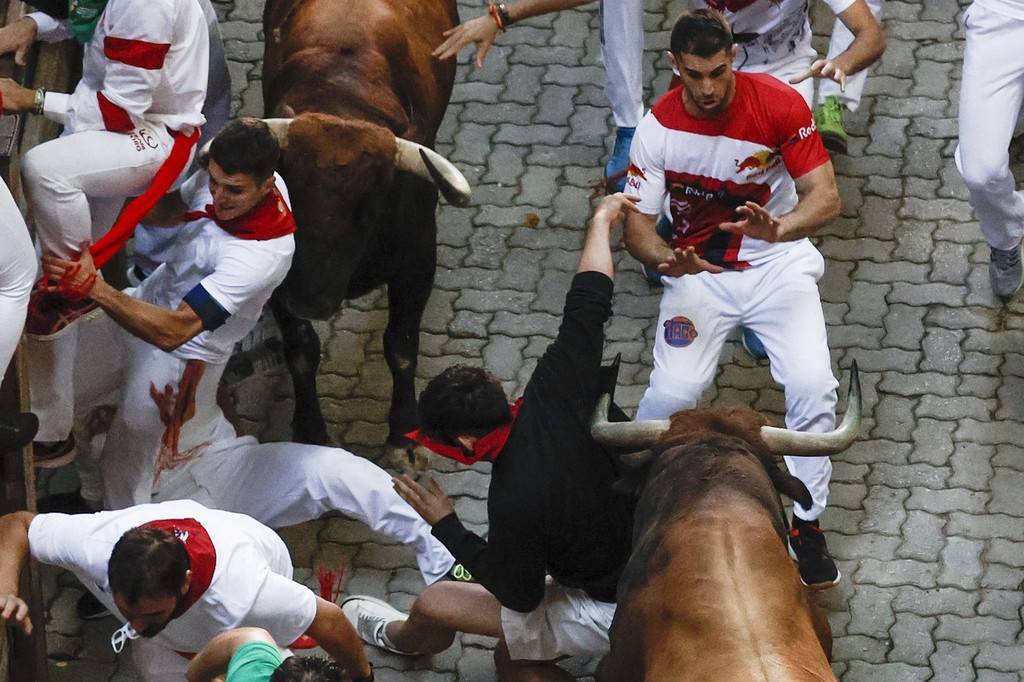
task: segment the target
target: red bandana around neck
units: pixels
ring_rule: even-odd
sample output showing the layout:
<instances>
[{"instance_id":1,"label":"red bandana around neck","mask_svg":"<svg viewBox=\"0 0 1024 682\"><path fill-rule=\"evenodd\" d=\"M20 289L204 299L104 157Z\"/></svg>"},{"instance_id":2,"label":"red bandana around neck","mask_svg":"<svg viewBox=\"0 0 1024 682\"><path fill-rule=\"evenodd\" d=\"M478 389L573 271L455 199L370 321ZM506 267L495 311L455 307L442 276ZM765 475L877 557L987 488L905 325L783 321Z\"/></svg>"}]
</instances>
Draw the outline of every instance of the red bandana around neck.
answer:
<instances>
[{"instance_id":1,"label":"red bandana around neck","mask_svg":"<svg viewBox=\"0 0 1024 682\"><path fill-rule=\"evenodd\" d=\"M261 202L244 214L231 220L223 221L216 217L214 204L208 204L204 210L188 212L184 217L185 221L193 221L202 218L209 218L225 231L238 238L250 240L268 240L294 233L297 230L293 215L276 186L273 188Z\"/></svg>"},{"instance_id":2,"label":"red bandana around neck","mask_svg":"<svg viewBox=\"0 0 1024 682\"><path fill-rule=\"evenodd\" d=\"M171 533L183 543L190 561L191 578L189 590L182 601L171 616L172 619L180 616L199 600L211 585L216 565L216 551L208 532L195 518L156 520L143 524L143 526L157 528Z\"/></svg>"},{"instance_id":3,"label":"red bandana around neck","mask_svg":"<svg viewBox=\"0 0 1024 682\"><path fill-rule=\"evenodd\" d=\"M523 399L519 398L510 407L512 420L506 424L495 429L478 439L474 446L472 455L467 456L460 447L431 439L419 429L407 433L404 435L441 456L469 465L482 461L495 462L503 449L509 437L511 429L522 405Z\"/></svg>"}]
</instances>

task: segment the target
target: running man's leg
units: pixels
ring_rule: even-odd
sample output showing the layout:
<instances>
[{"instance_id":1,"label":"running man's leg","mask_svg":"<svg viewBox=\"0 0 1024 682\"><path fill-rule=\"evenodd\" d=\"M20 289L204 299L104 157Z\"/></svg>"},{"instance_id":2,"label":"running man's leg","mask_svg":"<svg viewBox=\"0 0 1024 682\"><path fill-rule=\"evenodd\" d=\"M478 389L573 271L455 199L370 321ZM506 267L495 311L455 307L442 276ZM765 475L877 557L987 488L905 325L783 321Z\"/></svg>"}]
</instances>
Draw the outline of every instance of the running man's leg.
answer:
<instances>
[{"instance_id":1,"label":"running man's leg","mask_svg":"<svg viewBox=\"0 0 1024 682\"><path fill-rule=\"evenodd\" d=\"M216 508L246 514L271 527L277 528L315 519L330 511L336 511L362 522L375 531L413 548L424 581L430 584L444 577L453 566L454 559L444 546L432 535L430 526L394 491L390 474L370 461L341 449L294 443L275 443L257 444L248 439L239 439L236 444L209 452L193 465L192 475Z\"/></svg>"}]
</instances>

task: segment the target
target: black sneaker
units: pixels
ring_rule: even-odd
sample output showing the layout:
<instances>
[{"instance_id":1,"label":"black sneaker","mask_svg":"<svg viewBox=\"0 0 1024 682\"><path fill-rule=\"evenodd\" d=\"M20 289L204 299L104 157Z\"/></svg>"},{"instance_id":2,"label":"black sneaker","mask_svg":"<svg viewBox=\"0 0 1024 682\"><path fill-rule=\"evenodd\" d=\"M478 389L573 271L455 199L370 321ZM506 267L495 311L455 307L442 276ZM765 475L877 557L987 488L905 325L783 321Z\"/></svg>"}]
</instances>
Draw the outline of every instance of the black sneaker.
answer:
<instances>
[{"instance_id":1,"label":"black sneaker","mask_svg":"<svg viewBox=\"0 0 1024 682\"><path fill-rule=\"evenodd\" d=\"M96 620L107 616L112 615L108 608L101 602L90 592L86 592L81 596L76 605L76 613L81 620Z\"/></svg>"},{"instance_id":2,"label":"black sneaker","mask_svg":"<svg viewBox=\"0 0 1024 682\"><path fill-rule=\"evenodd\" d=\"M789 536L789 545L792 553L796 559L801 580L805 586L815 590L829 589L839 583L841 575L827 548L826 540L817 520L808 522L794 516Z\"/></svg>"}]
</instances>

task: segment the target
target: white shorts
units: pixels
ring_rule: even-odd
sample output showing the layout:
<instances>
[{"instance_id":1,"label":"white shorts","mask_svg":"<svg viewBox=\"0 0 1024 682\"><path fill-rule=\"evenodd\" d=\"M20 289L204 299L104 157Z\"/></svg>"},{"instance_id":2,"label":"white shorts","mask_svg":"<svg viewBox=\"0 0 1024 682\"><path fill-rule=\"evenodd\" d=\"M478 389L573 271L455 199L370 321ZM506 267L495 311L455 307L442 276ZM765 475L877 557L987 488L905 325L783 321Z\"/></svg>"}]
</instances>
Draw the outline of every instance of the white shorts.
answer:
<instances>
[{"instance_id":1,"label":"white shorts","mask_svg":"<svg viewBox=\"0 0 1024 682\"><path fill-rule=\"evenodd\" d=\"M544 600L534 611L528 614L501 607L502 631L512 660L549 661L568 656L603 656L609 652L609 631L617 605L594 599L581 589L563 587L548 576Z\"/></svg>"}]
</instances>

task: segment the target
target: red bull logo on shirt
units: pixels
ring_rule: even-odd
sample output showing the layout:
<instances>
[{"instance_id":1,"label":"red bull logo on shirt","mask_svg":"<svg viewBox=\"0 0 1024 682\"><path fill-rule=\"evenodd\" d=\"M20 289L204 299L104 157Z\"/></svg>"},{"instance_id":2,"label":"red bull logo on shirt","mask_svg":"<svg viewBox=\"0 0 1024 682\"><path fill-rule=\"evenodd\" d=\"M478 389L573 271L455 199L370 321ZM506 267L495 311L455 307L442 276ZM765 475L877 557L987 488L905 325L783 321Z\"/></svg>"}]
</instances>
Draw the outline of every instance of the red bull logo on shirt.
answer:
<instances>
[{"instance_id":1,"label":"red bull logo on shirt","mask_svg":"<svg viewBox=\"0 0 1024 682\"><path fill-rule=\"evenodd\" d=\"M670 347L680 348L688 346L697 338L698 334L694 324L691 320L684 316L675 316L663 323L665 341Z\"/></svg>"},{"instance_id":2,"label":"red bull logo on shirt","mask_svg":"<svg viewBox=\"0 0 1024 682\"><path fill-rule=\"evenodd\" d=\"M737 172L740 173L748 172L747 178L753 177L763 174L778 163L781 157L778 151L767 149L763 149L741 160L736 160Z\"/></svg>"}]
</instances>

